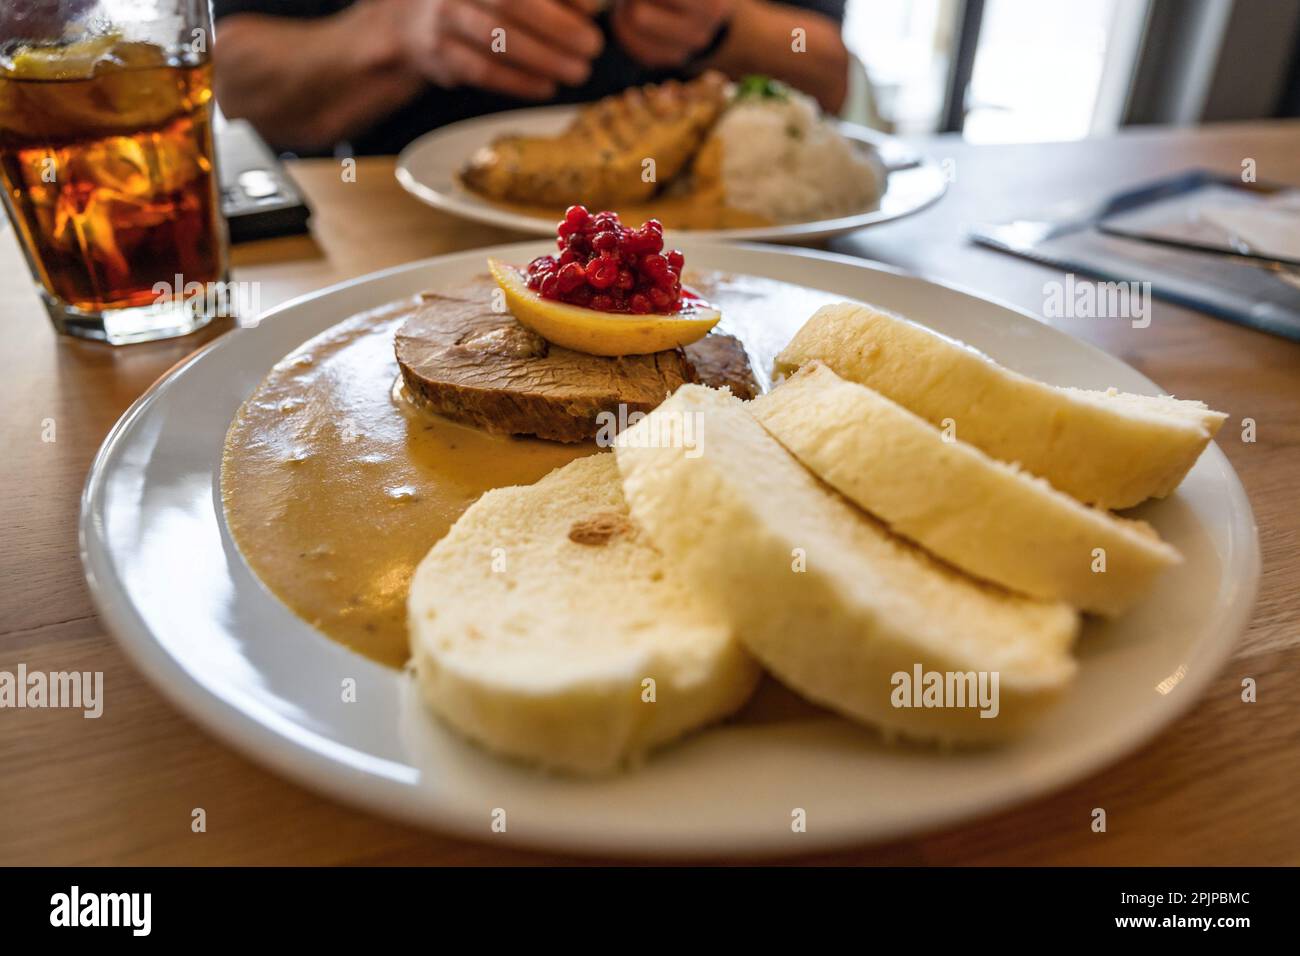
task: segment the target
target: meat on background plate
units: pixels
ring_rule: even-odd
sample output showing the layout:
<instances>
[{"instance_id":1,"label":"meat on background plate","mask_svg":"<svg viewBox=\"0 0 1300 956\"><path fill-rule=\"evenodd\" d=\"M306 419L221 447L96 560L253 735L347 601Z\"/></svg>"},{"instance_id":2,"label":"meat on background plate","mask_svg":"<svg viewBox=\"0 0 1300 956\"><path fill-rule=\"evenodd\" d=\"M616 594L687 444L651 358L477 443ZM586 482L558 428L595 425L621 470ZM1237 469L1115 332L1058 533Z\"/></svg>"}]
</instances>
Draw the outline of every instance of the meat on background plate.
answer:
<instances>
[{"instance_id":1,"label":"meat on background plate","mask_svg":"<svg viewBox=\"0 0 1300 956\"><path fill-rule=\"evenodd\" d=\"M712 70L685 84L672 80L656 86L632 88L583 107L568 128L557 136L504 136L474 154L461 174L466 186L495 200L561 207L580 200L593 208L613 208L650 199L661 183L669 182L686 168L727 104L727 79ZM655 176L647 180L641 166L646 157L655 158Z\"/></svg>"}]
</instances>

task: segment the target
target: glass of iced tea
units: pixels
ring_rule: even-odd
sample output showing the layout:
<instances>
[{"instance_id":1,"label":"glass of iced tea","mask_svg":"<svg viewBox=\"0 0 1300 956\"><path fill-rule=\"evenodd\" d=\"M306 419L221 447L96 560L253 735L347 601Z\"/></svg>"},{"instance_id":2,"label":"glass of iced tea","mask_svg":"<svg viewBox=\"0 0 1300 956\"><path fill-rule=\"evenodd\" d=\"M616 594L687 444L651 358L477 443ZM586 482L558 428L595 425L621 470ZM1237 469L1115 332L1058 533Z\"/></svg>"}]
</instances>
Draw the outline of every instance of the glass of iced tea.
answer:
<instances>
[{"instance_id":1,"label":"glass of iced tea","mask_svg":"<svg viewBox=\"0 0 1300 956\"><path fill-rule=\"evenodd\" d=\"M227 285L227 241L220 206L212 135L211 32L207 0L0 0L0 174L5 204L51 319L60 332L121 344L187 334L213 319Z\"/></svg>"}]
</instances>

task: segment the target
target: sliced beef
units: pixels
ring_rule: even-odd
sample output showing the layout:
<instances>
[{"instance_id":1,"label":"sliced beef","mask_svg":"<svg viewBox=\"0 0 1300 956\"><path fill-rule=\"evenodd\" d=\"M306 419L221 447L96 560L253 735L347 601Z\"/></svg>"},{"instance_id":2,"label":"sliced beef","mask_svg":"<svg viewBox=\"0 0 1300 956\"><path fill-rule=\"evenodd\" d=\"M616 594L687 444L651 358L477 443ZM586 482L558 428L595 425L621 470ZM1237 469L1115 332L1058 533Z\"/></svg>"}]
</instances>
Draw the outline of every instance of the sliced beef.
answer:
<instances>
[{"instance_id":1,"label":"sliced beef","mask_svg":"<svg viewBox=\"0 0 1300 956\"><path fill-rule=\"evenodd\" d=\"M487 276L443 294L425 293L422 304L396 333L395 352L406 386L417 403L440 415L498 433L531 435L570 443L594 438L601 426L596 417L603 411L649 412L684 382L731 386L735 393L749 398L756 392L741 343L730 336L710 336L688 347L646 355L603 357L573 351L551 344L509 316L491 310L494 283Z\"/></svg>"},{"instance_id":2,"label":"sliced beef","mask_svg":"<svg viewBox=\"0 0 1300 956\"><path fill-rule=\"evenodd\" d=\"M660 85L632 88L583 107L570 125L556 136L505 136L474 153L461 175L472 190L496 199L561 209L572 203L585 202L593 211L647 201L659 187L678 176L698 150L728 101L728 83L724 75L710 70L686 84L670 80ZM645 157L655 157L656 175L649 183L642 174Z\"/></svg>"},{"instance_id":3,"label":"sliced beef","mask_svg":"<svg viewBox=\"0 0 1300 956\"><path fill-rule=\"evenodd\" d=\"M692 379L690 368L681 350L618 358L594 356L555 346L519 324L512 316L491 310L493 283L487 278L443 295L426 296L426 302L398 331L394 345L404 381L416 401L438 414L498 433L534 435L564 442L579 442L596 436L598 413L626 404L628 411L649 412L681 384Z\"/></svg>"},{"instance_id":4,"label":"sliced beef","mask_svg":"<svg viewBox=\"0 0 1300 956\"><path fill-rule=\"evenodd\" d=\"M750 400L759 394L760 388L753 374L744 345L734 336L714 332L686 346L684 350L694 372L695 381L716 388L729 387L733 395L743 400Z\"/></svg>"}]
</instances>

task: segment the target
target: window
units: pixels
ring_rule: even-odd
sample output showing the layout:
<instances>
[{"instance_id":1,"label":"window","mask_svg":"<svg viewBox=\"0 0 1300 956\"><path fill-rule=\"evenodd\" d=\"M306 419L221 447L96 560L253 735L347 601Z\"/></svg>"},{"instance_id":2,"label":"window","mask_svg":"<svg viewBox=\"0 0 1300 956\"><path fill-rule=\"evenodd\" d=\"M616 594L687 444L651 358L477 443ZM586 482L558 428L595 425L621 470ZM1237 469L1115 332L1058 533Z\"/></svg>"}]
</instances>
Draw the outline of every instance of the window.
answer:
<instances>
[{"instance_id":1,"label":"window","mask_svg":"<svg viewBox=\"0 0 1300 956\"><path fill-rule=\"evenodd\" d=\"M1114 130L1118 124L1147 16L1148 0L983 0L979 24L962 131L967 140L986 143L1069 140ZM902 134L932 132L940 127L965 4L962 0L849 0L845 24L845 42L864 64L884 126Z\"/></svg>"}]
</instances>

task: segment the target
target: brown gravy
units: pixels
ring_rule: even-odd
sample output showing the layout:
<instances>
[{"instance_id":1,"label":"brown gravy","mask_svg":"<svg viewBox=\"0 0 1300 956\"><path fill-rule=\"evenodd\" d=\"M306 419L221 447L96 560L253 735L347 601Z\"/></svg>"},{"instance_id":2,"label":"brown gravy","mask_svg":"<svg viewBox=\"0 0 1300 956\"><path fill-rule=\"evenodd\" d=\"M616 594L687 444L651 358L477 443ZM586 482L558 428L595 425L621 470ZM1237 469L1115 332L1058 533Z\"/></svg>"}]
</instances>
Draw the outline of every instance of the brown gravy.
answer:
<instances>
[{"instance_id":1,"label":"brown gravy","mask_svg":"<svg viewBox=\"0 0 1300 956\"><path fill-rule=\"evenodd\" d=\"M223 462L222 493L229 527L243 554L263 582L305 620L345 645L390 666L401 667L407 656L405 601L410 577L417 563L476 497L493 487L530 483L595 447L495 436L414 410L394 388L398 373L392 345L393 335L410 310L404 306L358 316L313 339L281 362L243 407L228 433Z\"/></svg>"},{"instance_id":2,"label":"brown gravy","mask_svg":"<svg viewBox=\"0 0 1300 956\"><path fill-rule=\"evenodd\" d=\"M227 522L240 551L265 585L307 622L342 644L385 664L400 668L408 657L404 606L410 579L416 564L476 497L493 487L530 483L575 458L596 451L595 445L565 445L536 439L500 437L431 416L409 406L398 389L393 337L412 305L401 302L353 317L315 337L280 362L242 407L228 433L223 458L221 487ZM814 309L841 297L766 279L693 275L691 283L724 311L720 328L745 341L759 383L766 387L773 357Z\"/></svg>"}]
</instances>

